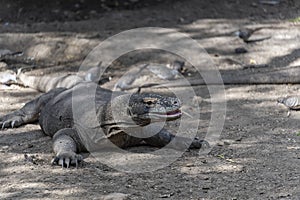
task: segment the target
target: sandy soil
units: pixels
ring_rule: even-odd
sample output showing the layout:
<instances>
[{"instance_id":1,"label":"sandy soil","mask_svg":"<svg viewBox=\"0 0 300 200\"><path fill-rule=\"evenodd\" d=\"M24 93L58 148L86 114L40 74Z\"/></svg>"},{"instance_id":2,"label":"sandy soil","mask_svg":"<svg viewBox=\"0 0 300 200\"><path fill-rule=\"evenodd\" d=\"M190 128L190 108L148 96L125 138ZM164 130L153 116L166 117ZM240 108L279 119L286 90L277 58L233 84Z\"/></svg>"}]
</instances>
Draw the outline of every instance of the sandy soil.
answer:
<instances>
[{"instance_id":1,"label":"sandy soil","mask_svg":"<svg viewBox=\"0 0 300 200\"><path fill-rule=\"evenodd\" d=\"M300 146L299 125L300 113L294 112L287 118L287 111L284 107L276 105L276 98L288 95L298 95L299 85L285 85L225 85L226 99L226 118L223 130L218 143L208 155L199 155L198 151L187 152L167 167L151 172L137 174L121 172L99 163L95 158L89 157L79 169L63 169L49 164L53 156L51 148L51 138L45 136L37 124L29 125L14 129L0 131L0 195L1 199L127 199L159 199L163 198L174 199L300 199ZM26 4L21 1L1 1L0 16L0 40L1 48L25 52L22 57L0 59L8 65L0 69L16 69L23 66L33 68L27 73L32 75L75 73L87 54L104 39L122 31L138 27L154 26L158 27L173 28L190 36L202 45L220 70L245 70L244 66L251 64L258 67L263 66L270 70L292 66L299 66L300 60L299 41L300 31L298 21L300 2L286 0L275 6L261 4L257 1L199 1L195 0L179 1L172 0L160 1L104 1L99 5L94 1L81 0L63 4L58 1L48 4ZM5 114L21 107L26 102L41 94L35 90L18 86L13 86L0 90L0 115ZM211 106L209 102L210 97L205 86L196 86L194 91L205 100L200 105L203 118L198 131L199 135L205 134L210 118ZM269 39L261 42L246 44L231 33L244 26L251 27L266 27L256 33L256 37L273 36ZM150 58L138 57L117 62L106 72L105 76L112 76L114 81L131 65ZM239 46L249 50L244 54L234 53ZM171 61L173 57L163 56L163 61ZM25 159L26 154L30 159Z\"/></svg>"}]
</instances>

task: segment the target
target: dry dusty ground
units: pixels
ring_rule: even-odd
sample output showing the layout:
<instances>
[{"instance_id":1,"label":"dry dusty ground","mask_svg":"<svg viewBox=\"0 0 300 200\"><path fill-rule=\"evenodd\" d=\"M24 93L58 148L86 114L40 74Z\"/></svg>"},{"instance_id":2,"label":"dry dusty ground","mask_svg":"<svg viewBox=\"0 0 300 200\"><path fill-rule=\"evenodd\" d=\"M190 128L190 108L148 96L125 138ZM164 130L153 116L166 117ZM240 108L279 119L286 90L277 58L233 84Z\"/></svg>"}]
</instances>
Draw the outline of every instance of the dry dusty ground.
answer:
<instances>
[{"instance_id":1,"label":"dry dusty ground","mask_svg":"<svg viewBox=\"0 0 300 200\"><path fill-rule=\"evenodd\" d=\"M286 109L276 105L276 99L287 94L294 95L299 94L299 85L285 85L229 85L225 87L227 108L225 124L219 142L208 155L199 155L197 151L187 152L170 165L156 171L138 174L120 172L99 163L92 157L88 158L80 169L63 169L49 164L52 157L51 139L43 135L38 125L28 125L15 129L0 131L0 199L109 199L108 194L119 193L119 198L140 199L158 199L162 198L177 199L300 199L300 146L299 125L300 113L294 111L288 118ZM92 6L93 1L75 1L61 5L54 3L30 6L21 2L1 1L1 9L0 42L1 48L6 48L16 51L24 51L24 57L33 59L6 59L7 68L12 69L24 66L34 67L30 73L36 75L49 74L53 75L76 71L87 54L103 40L116 33L136 27L153 26L173 28L189 35L205 48L220 70L243 70L243 66L250 64L263 64L269 70L291 66L299 66L300 60L300 29L297 21L300 5L298 1L282 0L280 4L272 6L260 4L256 1L229 0L225 1L174 1L168 0L149 3L148 1L126 1L126 5L117 1L113 4L105 4L98 6ZM4 114L21 107L26 102L40 94L36 90L15 86L0 90L0 115ZM257 33L257 37L271 35L271 39L256 43L246 44L231 33L244 26L254 27L261 26L267 27ZM199 136L206 132L210 116L209 96L205 86L197 86L194 91L205 100L200 105L203 118L199 128ZM131 59L126 63L120 63L106 73L115 80L125 69L121 67L146 59L140 57ZM233 51L239 46L247 49L249 53L237 54ZM24 153L33 157L33 162L24 161Z\"/></svg>"}]
</instances>

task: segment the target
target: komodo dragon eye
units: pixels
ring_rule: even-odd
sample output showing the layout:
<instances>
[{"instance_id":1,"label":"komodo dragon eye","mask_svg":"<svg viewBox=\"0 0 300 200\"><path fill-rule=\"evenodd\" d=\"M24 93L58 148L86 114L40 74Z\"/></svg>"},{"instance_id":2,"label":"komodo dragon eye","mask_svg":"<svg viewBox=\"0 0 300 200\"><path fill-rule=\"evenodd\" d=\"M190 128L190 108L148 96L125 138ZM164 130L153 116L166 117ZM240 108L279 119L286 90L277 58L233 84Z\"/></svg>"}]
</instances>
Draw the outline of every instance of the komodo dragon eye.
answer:
<instances>
[{"instance_id":1,"label":"komodo dragon eye","mask_svg":"<svg viewBox=\"0 0 300 200\"><path fill-rule=\"evenodd\" d=\"M143 101L144 103L150 106L155 106L153 105L157 103L157 99L155 98L144 98Z\"/></svg>"}]
</instances>

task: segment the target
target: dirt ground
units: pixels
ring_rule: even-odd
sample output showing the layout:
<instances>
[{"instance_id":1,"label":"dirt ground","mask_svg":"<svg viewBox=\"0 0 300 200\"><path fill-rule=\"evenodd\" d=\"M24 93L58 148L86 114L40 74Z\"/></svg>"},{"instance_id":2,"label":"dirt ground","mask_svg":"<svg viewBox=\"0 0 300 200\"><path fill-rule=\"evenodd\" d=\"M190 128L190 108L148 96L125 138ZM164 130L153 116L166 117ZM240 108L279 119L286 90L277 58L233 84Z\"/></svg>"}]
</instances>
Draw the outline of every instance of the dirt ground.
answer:
<instances>
[{"instance_id":1,"label":"dirt ground","mask_svg":"<svg viewBox=\"0 0 300 200\"><path fill-rule=\"evenodd\" d=\"M226 85L226 118L222 133L216 146L206 155L199 155L198 151L189 151L168 166L152 172L142 173L127 173L118 171L100 163L94 157L89 157L79 169L63 169L49 164L53 156L51 146L51 138L44 135L37 124L28 125L14 129L1 130L0 135L0 199L149 199L300 199L300 134L299 125L300 113L295 111L288 117L285 107L276 105L276 98L288 95L298 95L300 85L294 84L270 85ZM5 69L17 69L21 67L30 67L28 74L34 75L75 73L87 54L102 41L111 36L122 31L139 27L158 27L171 28L186 34L197 41L208 53L220 71L233 70L251 70L255 68L264 71L300 65L300 29L299 25L300 1L281 0L279 4L273 5L262 4L258 1L228 0L221 1L187 0L183 1L173 0L161 0L151 1L141 0L111 1L60 1L38 1L10 1L2 0L0 8L0 49L9 49L13 51L23 51L24 55L20 57L2 59L1 71ZM5 114L21 107L40 93L32 89L19 86L2 87L0 91L0 115ZM205 100L200 104L202 120L198 131L199 135L205 134L210 118L211 107L206 86L195 86L195 92ZM246 44L232 33L241 27L266 27L256 33L254 37L272 36L268 40ZM106 72L105 76L111 76L113 82L131 65L148 59L140 56L117 62ZM244 48L249 52L242 54L235 53L235 48ZM173 57L163 57L164 61L170 61ZM104 87L111 87L108 82ZM30 159L24 159L26 154Z\"/></svg>"}]
</instances>

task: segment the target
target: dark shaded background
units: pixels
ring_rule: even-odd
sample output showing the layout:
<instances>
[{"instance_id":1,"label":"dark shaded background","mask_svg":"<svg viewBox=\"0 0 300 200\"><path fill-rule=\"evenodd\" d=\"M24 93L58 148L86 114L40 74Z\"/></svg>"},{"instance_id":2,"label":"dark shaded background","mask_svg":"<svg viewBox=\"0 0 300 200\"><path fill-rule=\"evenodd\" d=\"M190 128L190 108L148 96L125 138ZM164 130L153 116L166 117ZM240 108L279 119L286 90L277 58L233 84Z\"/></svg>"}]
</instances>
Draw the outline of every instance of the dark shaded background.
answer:
<instances>
[{"instance_id":1,"label":"dark shaded background","mask_svg":"<svg viewBox=\"0 0 300 200\"><path fill-rule=\"evenodd\" d=\"M16 22L21 23L42 22L65 21L75 21L91 19L97 19L107 12L122 10L137 10L145 8L151 8L155 9L157 5L163 8L167 11L171 9L178 9L178 15L190 15L189 11L182 13L180 12L180 8L174 8L173 6L176 2L180 2L185 7L191 6L190 12L198 18L249 18L257 19L261 18L270 19L283 19L295 17L295 14L299 13L299 3L295 0L287 0L281 1L279 5L272 6L260 4L258 0L224 0L226 1L212 0L208 1L204 0L184 0L180 1L172 0L100 0L68 0L70 1L55 0L51 1L43 0L36 1L32 0L19 0L15 1L5 0L0 0L0 22L5 23L9 23ZM248 10L240 10L237 6L241 4L248 6ZM212 6L215 10L212 12ZM258 16L257 12L261 12Z\"/></svg>"}]
</instances>

